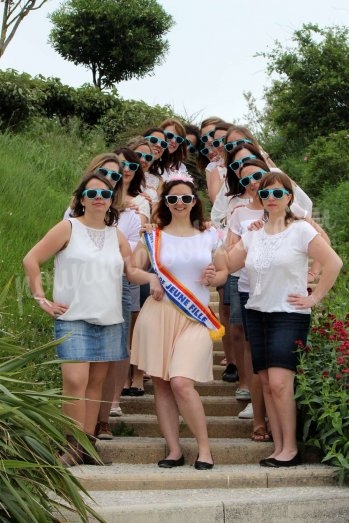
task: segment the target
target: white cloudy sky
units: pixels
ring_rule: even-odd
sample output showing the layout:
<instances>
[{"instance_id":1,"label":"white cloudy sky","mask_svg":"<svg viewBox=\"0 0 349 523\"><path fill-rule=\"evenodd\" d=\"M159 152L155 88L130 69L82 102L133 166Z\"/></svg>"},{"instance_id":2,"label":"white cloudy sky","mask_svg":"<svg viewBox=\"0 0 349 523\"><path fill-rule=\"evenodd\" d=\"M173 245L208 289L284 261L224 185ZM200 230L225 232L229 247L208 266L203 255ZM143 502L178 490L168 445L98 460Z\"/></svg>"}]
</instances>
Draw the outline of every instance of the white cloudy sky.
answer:
<instances>
[{"instance_id":1,"label":"white cloudy sky","mask_svg":"<svg viewBox=\"0 0 349 523\"><path fill-rule=\"evenodd\" d=\"M152 105L172 105L178 114L196 116L196 121L212 115L217 115L229 121L243 121L243 115L248 112L242 93L250 90L262 108L263 87L268 85L265 59L253 55L272 48L276 39L286 46L292 45L292 34L304 23L316 23L323 27L337 25L349 25L349 0L251 0L247 1L231 0L157 0L174 17L176 24L169 34L170 51L166 58L166 63L155 69L154 76L141 80L133 80L119 84L118 89L121 96L126 99L141 99ZM11 68L34 75L53 76L61 78L63 83L73 86L78 86L92 80L89 71L65 61L47 44L50 25L47 14L57 9L61 2L57 0L50 0L40 10L32 13L25 19L0 62L1 69Z\"/></svg>"}]
</instances>

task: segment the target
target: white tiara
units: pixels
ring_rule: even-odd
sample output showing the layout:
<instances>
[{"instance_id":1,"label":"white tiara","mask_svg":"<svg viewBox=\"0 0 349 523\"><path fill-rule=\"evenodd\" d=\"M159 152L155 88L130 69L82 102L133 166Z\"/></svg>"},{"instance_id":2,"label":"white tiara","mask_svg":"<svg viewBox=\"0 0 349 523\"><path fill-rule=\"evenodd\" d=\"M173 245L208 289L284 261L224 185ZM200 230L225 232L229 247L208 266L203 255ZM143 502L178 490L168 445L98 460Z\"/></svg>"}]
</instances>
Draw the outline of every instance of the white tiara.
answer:
<instances>
[{"instance_id":1,"label":"white tiara","mask_svg":"<svg viewBox=\"0 0 349 523\"><path fill-rule=\"evenodd\" d=\"M174 181L179 181L188 182L194 184L194 180L192 176L185 172L177 171L173 171L168 175L165 180L165 184Z\"/></svg>"}]
</instances>

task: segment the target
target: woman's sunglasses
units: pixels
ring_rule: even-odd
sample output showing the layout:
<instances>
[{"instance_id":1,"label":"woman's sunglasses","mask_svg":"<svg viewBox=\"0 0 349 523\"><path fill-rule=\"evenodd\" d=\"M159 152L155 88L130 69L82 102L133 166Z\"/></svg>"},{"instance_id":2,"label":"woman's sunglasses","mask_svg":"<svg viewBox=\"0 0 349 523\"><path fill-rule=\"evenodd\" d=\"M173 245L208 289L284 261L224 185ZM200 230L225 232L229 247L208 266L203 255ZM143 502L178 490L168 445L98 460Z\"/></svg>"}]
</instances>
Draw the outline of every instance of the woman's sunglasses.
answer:
<instances>
[{"instance_id":1,"label":"woman's sunglasses","mask_svg":"<svg viewBox=\"0 0 349 523\"><path fill-rule=\"evenodd\" d=\"M195 198L195 196L194 195L186 194L184 195L166 195L165 198L168 204L171 205L175 205L178 201L179 199L182 203L187 204L188 204L192 203Z\"/></svg>"},{"instance_id":2,"label":"woman's sunglasses","mask_svg":"<svg viewBox=\"0 0 349 523\"><path fill-rule=\"evenodd\" d=\"M86 196L87 199L95 199L99 197L103 199L111 199L113 194L113 191L108 189L86 189L82 192L82 196Z\"/></svg>"},{"instance_id":3,"label":"woman's sunglasses","mask_svg":"<svg viewBox=\"0 0 349 523\"><path fill-rule=\"evenodd\" d=\"M212 138L214 134L214 129L205 134L201 136L200 140L204 143L208 142L209 138Z\"/></svg>"},{"instance_id":4,"label":"woman's sunglasses","mask_svg":"<svg viewBox=\"0 0 349 523\"><path fill-rule=\"evenodd\" d=\"M119 172L114 170L110 170L106 168L102 167L100 167L96 170L100 173L106 177L110 177L113 181L117 183L122 177L122 173Z\"/></svg>"},{"instance_id":5,"label":"woman's sunglasses","mask_svg":"<svg viewBox=\"0 0 349 523\"><path fill-rule=\"evenodd\" d=\"M237 171L241 166L243 163L247 161L252 159L256 159L256 156L254 155L248 155L250 156L246 156L229 164L230 169L234 170L232 171Z\"/></svg>"},{"instance_id":6,"label":"woman's sunglasses","mask_svg":"<svg viewBox=\"0 0 349 523\"><path fill-rule=\"evenodd\" d=\"M206 156L210 153L210 149L208 147L204 147L206 148L200 149L200 153L205 156Z\"/></svg>"},{"instance_id":7,"label":"woman's sunglasses","mask_svg":"<svg viewBox=\"0 0 349 523\"><path fill-rule=\"evenodd\" d=\"M256 171L251 174L240 179L239 182L243 187L247 187L251 182L253 178L254 181L260 181L266 172L267 171L261 170L257 170L259 171Z\"/></svg>"},{"instance_id":8,"label":"woman's sunglasses","mask_svg":"<svg viewBox=\"0 0 349 523\"><path fill-rule=\"evenodd\" d=\"M222 136L221 138L213 140L212 145L215 148L217 148L221 146L223 141L224 141L225 137L226 136Z\"/></svg>"},{"instance_id":9,"label":"woman's sunglasses","mask_svg":"<svg viewBox=\"0 0 349 523\"><path fill-rule=\"evenodd\" d=\"M276 188L278 189L262 189L258 191L259 197L264 200L269 198L271 194L272 194L275 199L281 199L284 195L288 195L289 193L290 192L285 189L281 188Z\"/></svg>"},{"instance_id":10,"label":"woman's sunglasses","mask_svg":"<svg viewBox=\"0 0 349 523\"><path fill-rule=\"evenodd\" d=\"M168 145L168 144L166 141L159 138L155 136L149 135L151 136L147 136L144 138L154 145L157 144L159 144L163 149L167 149Z\"/></svg>"},{"instance_id":11,"label":"woman's sunglasses","mask_svg":"<svg viewBox=\"0 0 349 523\"><path fill-rule=\"evenodd\" d=\"M175 140L178 145L179 143L179 145L183 143L185 139L182 137L169 131L164 131L165 134L168 140L170 140L170 141L174 139Z\"/></svg>"},{"instance_id":12,"label":"woman's sunglasses","mask_svg":"<svg viewBox=\"0 0 349 523\"><path fill-rule=\"evenodd\" d=\"M136 172L140 165L139 163L133 162L129 162L125 160L121 161L122 168L128 168L130 171L135 172Z\"/></svg>"},{"instance_id":13,"label":"woman's sunglasses","mask_svg":"<svg viewBox=\"0 0 349 523\"><path fill-rule=\"evenodd\" d=\"M224 147L227 152L231 152L233 149L239 145L244 144L252 144L252 141L247 139L240 139L232 142L228 142L228 143L224 145Z\"/></svg>"},{"instance_id":14,"label":"woman's sunglasses","mask_svg":"<svg viewBox=\"0 0 349 523\"><path fill-rule=\"evenodd\" d=\"M139 158L143 158L147 163L151 163L154 159L154 155L153 155L149 153L144 153L139 151L135 151Z\"/></svg>"},{"instance_id":15,"label":"woman's sunglasses","mask_svg":"<svg viewBox=\"0 0 349 523\"><path fill-rule=\"evenodd\" d=\"M186 139L186 144L189 152L193 154L196 153L197 150L192 143L187 137Z\"/></svg>"}]
</instances>

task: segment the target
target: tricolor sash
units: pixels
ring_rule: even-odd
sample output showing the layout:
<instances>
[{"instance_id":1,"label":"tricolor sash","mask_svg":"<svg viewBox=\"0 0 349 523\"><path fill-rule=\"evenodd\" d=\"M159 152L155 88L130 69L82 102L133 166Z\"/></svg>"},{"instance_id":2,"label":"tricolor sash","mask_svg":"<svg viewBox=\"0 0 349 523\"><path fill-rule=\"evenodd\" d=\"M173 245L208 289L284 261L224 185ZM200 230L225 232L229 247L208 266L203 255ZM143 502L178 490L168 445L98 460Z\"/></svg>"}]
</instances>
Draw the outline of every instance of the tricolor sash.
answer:
<instances>
[{"instance_id":1,"label":"tricolor sash","mask_svg":"<svg viewBox=\"0 0 349 523\"><path fill-rule=\"evenodd\" d=\"M159 257L161 232L158 227L156 230L150 233L144 233L145 243L154 269L162 285L167 296L176 307L191 320L199 322L208 328L212 339L220 339L224 334L224 326L222 326L212 310L204 305L195 297L193 293L171 274L171 272L161 264Z\"/></svg>"}]
</instances>

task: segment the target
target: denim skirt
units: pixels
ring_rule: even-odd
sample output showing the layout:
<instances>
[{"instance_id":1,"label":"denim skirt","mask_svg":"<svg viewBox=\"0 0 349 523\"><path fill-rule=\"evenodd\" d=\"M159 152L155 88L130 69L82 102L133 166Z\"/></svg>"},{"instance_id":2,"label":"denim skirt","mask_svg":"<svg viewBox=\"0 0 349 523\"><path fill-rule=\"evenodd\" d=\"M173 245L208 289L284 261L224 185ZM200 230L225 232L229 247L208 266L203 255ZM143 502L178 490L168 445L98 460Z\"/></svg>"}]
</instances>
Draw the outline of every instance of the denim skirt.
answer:
<instances>
[{"instance_id":1,"label":"denim skirt","mask_svg":"<svg viewBox=\"0 0 349 523\"><path fill-rule=\"evenodd\" d=\"M297 341L300 340L306 345L310 324L310 314L291 313L281 312L266 313L250 309L246 309L246 319L249 342L251 348L253 368L255 373L273 367L285 368L295 372L298 364L298 354L296 353Z\"/></svg>"},{"instance_id":2,"label":"denim skirt","mask_svg":"<svg viewBox=\"0 0 349 523\"><path fill-rule=\"evenodd\" d=\"M119 361L128 358L127 349L123 340L123 323L108 325L99 325L91 324L81 320L69 321L55 320L54 325L54 334L56 340L66 336L68 338L55 347L58 359L75 361L94 362Z\"/></svg>"}]
</instances>

